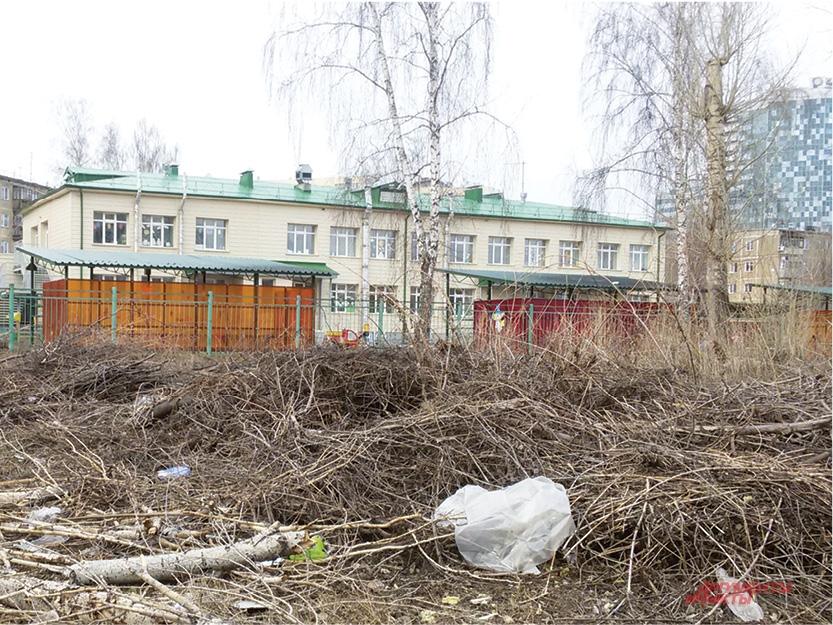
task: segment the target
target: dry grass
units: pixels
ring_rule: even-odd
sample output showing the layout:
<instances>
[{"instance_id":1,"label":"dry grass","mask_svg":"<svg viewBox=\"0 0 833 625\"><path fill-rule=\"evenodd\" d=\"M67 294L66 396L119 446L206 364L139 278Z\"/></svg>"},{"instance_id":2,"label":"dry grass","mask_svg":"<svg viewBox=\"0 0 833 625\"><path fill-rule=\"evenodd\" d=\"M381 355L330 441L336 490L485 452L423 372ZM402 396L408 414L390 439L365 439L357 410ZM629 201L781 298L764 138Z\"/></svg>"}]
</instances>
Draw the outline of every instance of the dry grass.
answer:
<instances>
[{"instance_id":1,"label":"dry grass","mask_svg":"<svg viewBox=\"0 0 833 625\"><path fill-rule=\"evenodd\" d=\"M4 384L0 391L0 490L61 487L64 511L55 523L33 528L20 522L35 505L0 508L0 553L10 575L57 581L64 566L80 560L161 552L235 542L274 522L321 533L331 557L322 563L286 562L282 568L257 566L221 577L199 576L172 588L173 598L152 587L142 591L150 601L191 605L190 613L237 622L470 622L486 616L486 622L717 621L734 618L723 606L710 615L708 605L685 605L685 596L713 577L717 565L751 581L792 582L791 594L759 596L769 622L831 622L831 524L830 423L814 423L830 416L831 376L828 361L758 359L755 378L748 377L743 353L729 363L703 366L704 354L681 347L659 353L656 335L618 344L557 343L528 355L500 345L477 352L449 347L417 358L411 349L319 350L214 356L146 352L125 346L57 344L0 362ZM534 475L545 475L566 486L578 529L561 554L538 577L489 574L466 567L448 535L429 521L435 507L458 488L469 483L495 489ZM18 541L57 534L69 537L44 555L20 550ZM98 615L55 599L51 604L63 623L91 621ZM0 622L27 622L34 617L1 596ZM178 463L190 466L190 478L158 482L155 471ZM179 397L175 413L153 418L149 403ZM241 599L256 600L268 609L248 612L233 607ZM455 606L441 601L451 595L461 597ZM790 432L792 423L812 424Z\"/></svg>"}]
</instances>

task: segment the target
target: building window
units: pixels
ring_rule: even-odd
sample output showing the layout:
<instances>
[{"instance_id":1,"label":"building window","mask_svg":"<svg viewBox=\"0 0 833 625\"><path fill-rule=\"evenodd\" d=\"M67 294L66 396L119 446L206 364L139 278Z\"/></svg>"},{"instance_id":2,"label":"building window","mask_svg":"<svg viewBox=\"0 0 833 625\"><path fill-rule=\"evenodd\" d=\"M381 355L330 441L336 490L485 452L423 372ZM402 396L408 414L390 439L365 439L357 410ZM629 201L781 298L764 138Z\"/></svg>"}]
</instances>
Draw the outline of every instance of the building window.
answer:
<instances>
[{"instance_id":1,"label":"building window","mask_svg":"<svg viewBox=\"0 0 833 625\"><path fill-rule=\"evenodd\" d=\"M411 261L417 261L419 258L418 241L416 232L413 232L411 238Z\"/></svg>"},{"instance_id":2,"label":"building window","mask_svg":"<svg viewBox=\"0 0 833 625\"><path fill-rule=\"evenodd\" d=\"M580 244L576 241L561 241L559 245L559 263L561 267L577 267L579 262Z\"/></svg>"},{"instance_id":3,"label":"building window","mask_svg":"<svg viewBox=\"0 0 833 625\"><path fill-rule=\"evenodd\" d=\"M415 312L418 310L419 306L421 292L421 288L418 286L410 286L410 294L409 307L411 311Z\"/></svg>"},{"instance_id":4,"label":"building window","mask_svg":"<svg viewBox=\"0 0 833 625\"><path fill-rule=\"evenodd\" d=\"M0 187L0 200L7 201L9 200L9 188L4 186L5 187Z\"/></svg>"},{"instance_id":5,"label":"building window","mask_svg":"<svg viewBox=\"0 0 833 625\"><path fill-rule=\"evenodd\" d=\"M748 273L753 272L754 270L754 262L748 261L746 263L745 261L744 271Z\"/></svg>"},{"instance_id":6,"label":"building window","mask_svg":"<svg viewBox=\"0 0 833 625\"><path fill-rule=\"evenodd\" d=\"M334 284L331 286L330 299L330 310L333 312L355 312L356 300L357 285L353 284Z\"/></svg>"},{"instance_id":7,"label":"building window","mask_svg":"<svg viewBox=\"0 0 833 625\"><path fill-rule=\"evenodd\" d=\"M196 225L195 248L205 250L226 250L226 240L227 222L223 220L196 218Z\"/></svg>"},{"instance_id":8,"label":"building window","mask_svg":"<svg viewBox=\"0 0 833 625\"><path fill-rule=\"evenodd\" d=\"M377 230L373 229L370 235L370 258L375 259L390 260L395 258L395 238L396 232L392 230Z\"/></svg>"},{"instance_id":9,"label":"building window","mask_svg":"<svg viewBox=\"0 0 833 625\"><path fill-rule=\"evenodd\" d=\"M524 254L524 266L544 266L546 261L546 240L540 239L525 239Z\"/></svg>"},{"instance_id":10,"label":"building window","mask_svg":"<svg viewBox=\"0 0 833 625\"><path fill-rule=\"evenodd\" d=\"M630 270L642 272L648 271L649 265L649 246L645 245L631 245L629 250L630 260Z\"/></svg>"},{"instance_id":11,"label":"building window","mask_svg":"<svg viewBox=\"0 0 833 625\"><path fill-rule=\"evenodd\" d=\"M787 270L789 267L789 257L787 256L781 256L780 259L780 270Z\"/></svg>"},{"instance_id":12,"label":"building window","mask_svg":"<svg viewBox=\"0 0 833 625\"><path fill-rule=\"evenodd\" d=\"M287 253L292 254L301 254L310 255L314 254L314 241L315 227L311 225L288 224L287 229Z\"/></svg>"},{"instance_id":13,"label":"building window","mask_svg":"<svg viewBox=\"0 0 833 625\"><path fill-rule=\"evenodd\" d=\"M617 244L604 243L598 243L598 268L601 270L616 270L617 266L618 246Z\"/></svg>"},{"instance_id":14,"label":"building window","mask_svg":"<svg viewBox=\"0 0 833 625\"><path fill-rule=\"evenodd\" d=\"M460 318L467 315L470 311L473 302L474 294L474 289L455 288L450 290L449 297L451 311L455 317Z\"/></svg>"},{"instance_id":15,"label":"building window","mask_svg":"<svg viewBox=\"0 0 833 625\"><path fill-rule=\"evenodd\" d=\"M744 293L751 293L752 291L752 284L750 283L744 283Z\"/></svg>"},{"instance_id":16,"label":"building window","mask_svg":"<svg viewBox=\"0 0 833 625\"><path fill-rule=\"evenodd\" d=\"M738 263L734 262L730 263L729 270L730 273L737 273L738 269Z\"/></svg>"},{"instance_id":17,"label":"building window","mask_svg":"<svg viewBox=\"0 0 833 625\"><path fill-rule=\"evenodd\" d=\"M506 265L510 264L510 251L511 247L510 238L506 237L489 237L488 244L488 263L493 264Z\"/></svg>"},{"instance_id":18,"label":"building window","mask_svg":"<svg viewBox=\"0 0 833 625\"><path fill-rule=\"evenodd\" d=\"M395 304L394 291L393 287L387 286L374 286L370 289L368 307L369 313L391 313L395 312Z\"/></svg>"},{"instance_id":19,"label":"building window","mask_svg":"<svg viewBox=\"0 0 833 625\"><path fill-rule=\"evenodd\" d=\"M8 241L4 240L0 242L0 254L6 254L10 253L10 245Z\"/></svg>"},{"instance_id":20,"label":"building window","mask_svg":"<svg viewBox=\"0 0 833 625\"><path fill-rule=\"evenodd\" d=\"M346 227L331 227L330 255L340 257L356 257L357 229Z\"/></svg>"},{"instance_id":21,"label":"building window","mask_svg":"<svg viewBox=\"0 0 833 625\"><path fill-rule=\"evenodd\" d=\"M97 244L118 245L127 245L127 223L128 217L127 213L118 213L94 211L93 216L93 243Z\"/></svg>"},{"instance_id":22,"label":"building window","mask_svg":"<svg viewBox=\"0 0 833 625\"><path fill-rule=\"evenodd\" d=\"M449 244L449 263L473 263L473 249L474 237L471 235L459 235L451 234Z\"/></svg>"},{"instance_id":23,"label":"building window","mask_svg":"<svg viewBox=\"0 0 833 625\"><path fill-rule=\"evenodd\" d=\"M0 213L0 227L7 228L8 228L10 223L9 216L7 213Z\"/></svg>"},{"instance_id":24,"label":"building window","mask_svg":"<svg viewBox=\"0 0 833 625\"><path fill-rule=\"evenodd\" d=\"M755 250L755 240L751 240L746 242L745 249L748 252L754 252Z\"/></svg>"},{"instance_id":25,"label":"building window","mask_svg":"<svg viewBox=\"0 0 833 625\"><path fill-rule=\"evenodd\" d=\"M735 254L738 250L738 243L735 241L731 243L731 253Z\"/></svg>"},{"instance_id":26,"label":"building window","mask_svg":"<svg viewBox=\"0 0 833 625\"><path fill-rule=\"evenodd\" d=\"M142 220L142 245L153 247L173 247L174 225L174 217L169 216L143 215Z\"/></svg>"},{"instance_id":27,"label":"building window","mask_svg":"<svg viewBox=\"0 0 833 625\"><path fill-rule=\"evenodd\" d=\"M736 284L732 283L731 282L728 286L728 293L731 294L735 294L736 292Z\"/></svg>"}]
</instances>

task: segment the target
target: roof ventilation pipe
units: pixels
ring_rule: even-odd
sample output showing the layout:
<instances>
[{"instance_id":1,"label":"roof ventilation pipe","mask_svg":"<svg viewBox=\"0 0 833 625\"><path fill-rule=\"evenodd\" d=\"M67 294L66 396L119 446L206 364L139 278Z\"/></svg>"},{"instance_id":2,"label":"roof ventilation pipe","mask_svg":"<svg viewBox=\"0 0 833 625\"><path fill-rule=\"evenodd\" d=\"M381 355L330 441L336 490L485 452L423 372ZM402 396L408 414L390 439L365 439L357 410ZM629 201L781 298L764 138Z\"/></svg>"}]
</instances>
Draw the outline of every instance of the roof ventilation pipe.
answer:
<instances>
[{"instance_id":1,"label":"roof ventilation pipe","mask_svg":"<svg viewBox=\"0 0 833 625\"><path fill-rule=\"evenodd\" d=\"M300 164L296 170L295 175L297 184L302 190L307 191L311 190L312 170L308 164Z\"/></svg>"},{"instance_id":2,"label":"roof ventilation pipe","mask_svg":"<svg viewBox=\"0 0 833 625\"><path fill-rule=\"evenodd\" d=\"M246 170L240 173L240 181L239 183L241 187L244 187L249 189L253 189L253 170Z\"/></svg>"}]
</instances>

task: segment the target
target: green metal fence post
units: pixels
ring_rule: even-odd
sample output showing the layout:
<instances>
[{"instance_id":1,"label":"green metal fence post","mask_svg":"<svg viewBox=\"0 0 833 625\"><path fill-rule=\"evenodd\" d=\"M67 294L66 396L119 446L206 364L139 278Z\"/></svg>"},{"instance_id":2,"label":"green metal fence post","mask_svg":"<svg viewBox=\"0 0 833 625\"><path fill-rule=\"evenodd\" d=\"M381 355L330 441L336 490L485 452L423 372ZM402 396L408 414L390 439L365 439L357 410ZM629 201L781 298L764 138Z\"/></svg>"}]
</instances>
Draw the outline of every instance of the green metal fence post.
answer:
<instances>
[{"instance_id":1,"label":"green metal fence post","mask_svg":"<svg viewBox=\"0 0 833 625\"><path fill-rule=\"evenodd\" d=\"M15 293L14 286L12 283L9 287L9 350L10 352L14 350L16 341L15 314Z\"/></svg>"},{"instance_id":2,"label":"green metal fence post","mask_svg":"<svg viewBox=\"0 0 833 625\"><path fill-rule=\"evenodd\" d=\"M295 345L296 349L300 348L301 340L301 296L297 294L296 299L296 320L295 327L296 325L295 338Z\"/></svg>"},{"instance_id":3,"label":"green metal fence post","mask_svg":"<svg viewBox=\"0 0 833 625\"><path fill-rule=\"evenodd\" d=\"M379 329L378 336L377 345L381 345L382 341L384 337L383 326L384 316L384 307L387 303L383 303L381 296L377 297L377 305L379 309L379 314L378 325Z\"/></svg>"},{"instance_id":4,"label":"green metal fence post","mask_svg":"<svg viewBox=\"0 0 833 625\"><path fill-rule=\"evenodd\" d=\"M534 304L530 302L528 312L528 331L527 333L528 349L530 353L532 350L534 338Z\"/></svg>"},{"instance_id":5,"label":"green metal fence post","mask_svg":"<svg viewBox=\"0 0 833 625\"><path fill-rule=\"evenodd\" d=\"M117 339L117 287L113 286L111 292L111 340L114 344Z\"/></svg>"},{"instance_id":6,"label":"green metal fence post","mask_svg":"<svg viewBox=\"0 0 833 625\"><path fill-rule=\"evenodd\" d=\"M207 314L207 330L206 351L208 356L211 356L212 350L212 336L213 314L213 291L208 291Z\"/></svg>"}]
</instances>

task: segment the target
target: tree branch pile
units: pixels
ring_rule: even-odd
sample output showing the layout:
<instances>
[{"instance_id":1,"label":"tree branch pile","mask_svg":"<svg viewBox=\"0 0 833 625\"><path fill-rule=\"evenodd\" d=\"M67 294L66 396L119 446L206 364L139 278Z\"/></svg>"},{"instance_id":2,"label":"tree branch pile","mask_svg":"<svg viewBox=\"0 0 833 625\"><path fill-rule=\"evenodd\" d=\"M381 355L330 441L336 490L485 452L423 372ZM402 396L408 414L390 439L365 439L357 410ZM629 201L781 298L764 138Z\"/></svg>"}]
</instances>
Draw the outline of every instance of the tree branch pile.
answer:
<instances>
[{"instance_id":1,"label":"tree branch pile","mask_svg":"<svg viewBox=\"0 0 833 625\"><path fill-rule=\"evenodd\" d=\"M479 618L539 622L570 618L717 622L732 617L728 611L685 602L720 566L745 581L791 583L790 593L758 596L769 621L830 622L831 583L830 370L794 363L766 379L703 381L682 370L638 369L603 360L541 351L531 355L447 350L419 363L409 349L365 349L223 355L208 359L192 354L150 353L126 347L63 344L0 363L4 384L0 393L0 518L0 622L25 622L52 612L68 623L142 617L148 622L191 620L318 622L471 621ZM452 535L429 520L438 503L467 483L492 489L542 474L566 486L578 530L540 576L497 576L468 568L457 553ZM300 549L283 539L289 531L322 536L329 556L323 560L288 559ZM156 471L173 466L189 466L190 476L159 480ZM48 505L62 509L54 518L38 520L31 513ZM128 578L108 578L100 572L119 561ZM240 546L261 544L265 536L274 544L264 551L247 551Z\"/></svg>"}]
</instances>

